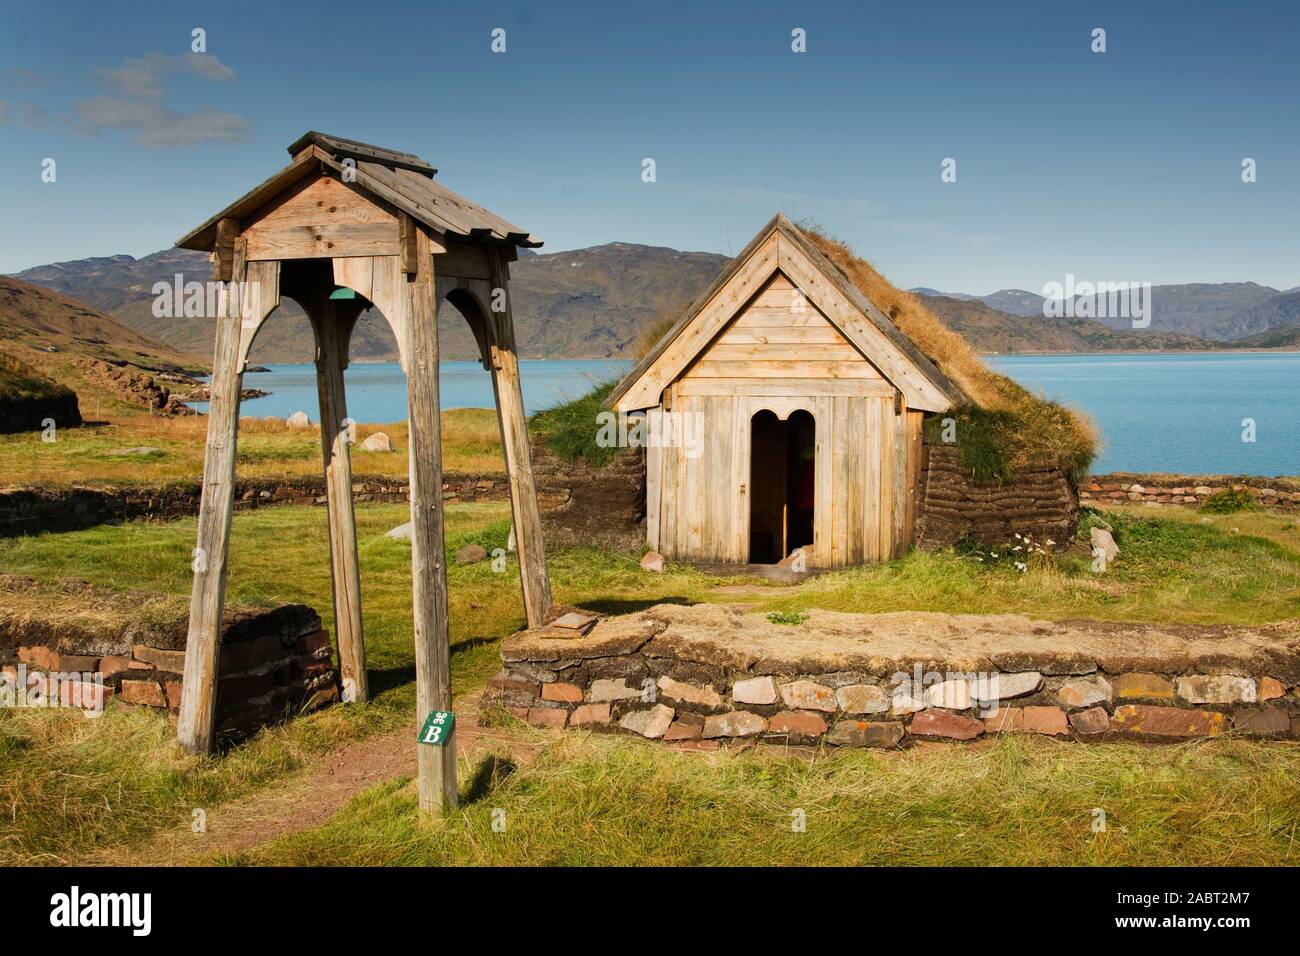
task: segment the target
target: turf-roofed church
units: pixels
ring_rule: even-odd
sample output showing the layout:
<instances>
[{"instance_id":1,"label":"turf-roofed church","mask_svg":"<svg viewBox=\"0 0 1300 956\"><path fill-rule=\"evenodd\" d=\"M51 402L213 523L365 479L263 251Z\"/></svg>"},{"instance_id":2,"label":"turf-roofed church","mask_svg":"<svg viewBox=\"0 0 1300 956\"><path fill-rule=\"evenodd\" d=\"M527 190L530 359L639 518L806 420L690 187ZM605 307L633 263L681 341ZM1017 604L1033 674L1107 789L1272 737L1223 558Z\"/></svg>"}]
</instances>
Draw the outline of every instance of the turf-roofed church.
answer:
<instances>
[{"instance_id":1,"label":"turf-roofed church","mask_svg":"<svg viewBox=\"0 0 1300 956\"><path fill-rule=\"evenodd\" d=\"M914 533L924 414L945 411L964 401L962 391L787 218L780 214L767 225L616 389L610 400L621 413L645 411L652 440L647 450L647 544L675 560L729 563L774 563L801 549L809 567L834 567L893 558L910 547Z\"/></svg>"},{"instance_id":2,"label":"turf-roofed church","mask_svg":"<svg viewBox=\"0 0 1300 956\"><path fill-rule=\"evenodd\" d=\"M777 215L752 241L610 395L618 411L646 415L650 440L646 452L646 543L669 558L705 564L790 563L823 569L898 557L913 545L939 548L969 540L993 547L1027 536L1059 548L1071 539L1078 512L1077 482L1095 455L1096 434L1086 418L986 368L961 336L942 324L914 295L898 289L843 243Z\"/></svg>"}]
</instances>

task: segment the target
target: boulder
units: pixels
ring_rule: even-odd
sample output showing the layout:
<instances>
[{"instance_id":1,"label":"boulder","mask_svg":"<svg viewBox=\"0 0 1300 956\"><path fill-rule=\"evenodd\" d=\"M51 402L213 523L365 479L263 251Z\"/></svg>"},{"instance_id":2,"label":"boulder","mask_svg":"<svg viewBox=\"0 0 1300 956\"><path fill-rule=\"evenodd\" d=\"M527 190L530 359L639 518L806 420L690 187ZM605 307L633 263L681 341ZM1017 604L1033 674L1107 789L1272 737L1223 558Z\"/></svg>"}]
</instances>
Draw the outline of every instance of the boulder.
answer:
<instances>
[{"instance_id":1,"label":"boulder","mask_svg":"<svg viewBox=\"0 0 1300 956\"><path fill-rule=\"evenodd\" d=\"M312 424L307 414L301 411L294 411L286 420L287 427L294 429L300 429L311 428Z\"/></svg>"},{"instance_id":2,"label":"boulder","mask_svg":"<svg viewBox=\"0 0 1300 956\"><path fill-rule=\"evenodd\" d=\"M457 564L468 564L480 562L487 558L487 552L481 545L471 542L457 551L455 555L455 560Z\"/></svg>"},{"instance_id":3,"label":"boulder","mask_svg":"<svg viewBox=\"0 0 1300 956\"><path fill-rule=\"evenodd\" d=\"M645 570L656 573L663 573L665 565L665 560L662 554L656 551L648 551L642 558L640 562L640 567Z\"/></svg>"},{"instance_id":4,"label":"boulder","mask_svg":"<svg viewBox=\"0 0 1300 956\"><path fill-rule=\"evenodd\" d=\"M368 452L391 452L394 450L389 437L386 433L378 432L367 437L361 444L361 450Z\"/></svg>"},{"instance_id":5,"label":"boulder","mask_svg":"<svg viewBox=\"0 0 1300 956\"><path fill-rule=\"evenodd\" d=\"M1110 531L1094 526L1090 531L1090 542L1093 550L1101 549L1106 564L1113 562L1119 555L1120 551Z\"/></svg>"},{"instance_id":6,"label":"boulder","mask_svg":"<svg viewBox=\"0 0 1300 956\"><path fill-rule=\"evenodd\" d=\"M407 522L397 526L385 533L386 538L398 540L410 540L412 535L412 522Z\"/></svg>"}]
</instances>

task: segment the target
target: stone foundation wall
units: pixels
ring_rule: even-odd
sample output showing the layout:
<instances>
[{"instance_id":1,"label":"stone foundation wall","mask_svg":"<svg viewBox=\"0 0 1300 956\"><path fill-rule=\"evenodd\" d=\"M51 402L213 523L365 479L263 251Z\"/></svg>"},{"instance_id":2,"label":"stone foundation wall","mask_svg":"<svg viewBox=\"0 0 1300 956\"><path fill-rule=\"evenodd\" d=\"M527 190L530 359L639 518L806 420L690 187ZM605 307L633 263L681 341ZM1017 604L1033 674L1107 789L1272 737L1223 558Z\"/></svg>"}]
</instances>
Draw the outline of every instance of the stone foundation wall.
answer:
<instances>
[{"instance_id":1,"label":"stone foundation wall","mask_svg":"<svg viewBox=\"0 0 1300 956\"><path fill-rule=\"evenodd\" d=\"M137 619L122 626L106 621L101 628L94 607L114 598L113 593L75 582L50 587L7 577L0 588L0 601L8 595L23 608L0 614L0 667L10 696L20 687L31 707L33 699L59 700L63 705L99 709L110 700L177 712L180 704L185 652L185 624L178 614L164 613L157 626ZM304 605L288 604L269 610L231 608L223 617L216 720L218 734L228 737L245 737L263 726L296 713L335 703L340 695L331 642L316 611ZM142 601L130 593L116 595L125 615ZM146 618L158 608L155 597L145 598ZM31 609L45 604L48 598L49 615L34 614Z\"/></svg>"},{"instance_id":2,"label":"stone foundation wall","mask_svg":"<svg viewBox=\"0 0 1300 956\"><path fill-rule=\"evenodd\" d=\"M161 520L198 514L200 486L196 484L161 488L92 489L84 488L56 491L22 489L0 492L0 537L75 529L130 520ZM237 510L270 505L324 505L326 501L323 478L257 479L236 482L235 505ZM509 486L503 474L468 474L444 473L443 500L448 503L509 500ZM353 501L409 502L409 487L403 479L356 475L353 485Z\"/></svg>"},{"instance_id":3,"label":"stone foundation wall","mask_svg":"<svg viewBox=\"0 0 1300 956\"><path fill-rule=\"evenodd\" d=\"M1275 674L1251 672L1227 653L1203 657L1188 670L1129 669L1135 658L1104 659L1112 670L1081 654L1006 652L1004 670L970 671L970 661L950 663L923 656L924 668L891 671L898 663L865 650L856 660L810 636L797 639L798 657L773 649L757 654L684 638L683 621L696 614L726 614L715 610L653 608L642 615L602 620L590 640L540 640L535 632L521 632L502 645L503 668L490 681L480 703L487 715L504 711L537 727L622 732L703 749L738 741L862 747L905 747L919 740L965 741L999 733L1032 733L1079 741L1126 739L1160 742L1235 733L1281 737L1300 737L1300 673L1293 636L1279 636L1277 653L1265 656ZM1198 640L1222 641L1222 629L1197 629ZM1143 640L1142 626L1133 627L1131 638Z\"/></svg>"},{"instance_id":4,"label":"stone foundation wall","mask_svg":"<svg viewBox=\"0 0 1300 956\"><path fill-rule=\"evenodd\" d=\"M1190 476L1155 474L1113 473L1092 476L1079 487L1079 497L1082 504L1103 507L1109 504L1137 503L1156 506L1177 505L1195 508L1212 495L1225 490L1242 489L1250 491L1260 505L1287 511L1300 511L1300 480L1293 478L1265 478L1246 476Z\"/></svg>"},{"instance_id":5,"label":"stone foundation wall","mask_svg":"<svg viewBox=\"0 0 1300 956\"><path fill-rule=\"evenodd\" d=\"M1070 478L1058 469L1021 469L1007 485L977 486L961 463L956 448L926 443L923 459L916 530L917 547L936 549L953 545L965 537L988 547L1003 545L1016 535L1029 536L1044 546L1049 539L1062 549L1074 539L1079 509L1079 494Z\"/></svg>"}]
</instances>

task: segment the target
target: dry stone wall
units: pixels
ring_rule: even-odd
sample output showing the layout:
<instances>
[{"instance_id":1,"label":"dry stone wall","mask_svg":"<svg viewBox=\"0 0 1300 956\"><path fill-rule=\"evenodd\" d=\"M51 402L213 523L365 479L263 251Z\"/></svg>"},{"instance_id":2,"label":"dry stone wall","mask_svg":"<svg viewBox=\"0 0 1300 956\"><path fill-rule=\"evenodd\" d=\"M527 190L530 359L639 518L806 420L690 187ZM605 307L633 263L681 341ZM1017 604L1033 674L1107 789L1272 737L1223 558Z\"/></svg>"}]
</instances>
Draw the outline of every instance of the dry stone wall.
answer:
<instances>
[{"instance_id":1,"label":"dry stone wall","mask_svg":"<svg viewBox=\"0 0 1300 956\"><path fill-rule=\"evenodd\" d=\"M1214 628L1161 631L1156 644L1169 650L1161 655L1129 655L1122 647L1150 636L1146 627L1076 625L1053 641L1051 624L1006 616L973 635L981 642L1005 627L1013 634L1004 651L981 649L977 657L938 657L895 615L835 615L812 612L827 623L823 634L792 633L788 647L773 644L757 616L726 618L726 610L659 606L641 614L604 619L587 638L556 641L525 630L502 646L503 667L490 681L480 703L488 715L504 712L539 727L585 729L631 734L707 750L735 740L856 747L905 747L919 740L965 741L1000 733L1027 733L1081 741L1127 739L1160 742L1235 733L1271 737L1300 737L1300 639L1294 627L1256 635L1268 651L1228 650L1235 637ZM907 668L877 636L891 632L916 647L916 665ZM851 616L863 618L860 640L841 630ZM741 633L738 627L758 631L752 644L725 638ZM1041 651L1024 651L1025 641L1043 638ZM1203 653L1201 648L1225 644L1221 653Z\"/></svg>"},{"instance_id":2,"label":"dry stone wall","mask_svg":"<svg viewBox=\"0 0 1300 956\"><path fill-rule=\"evenodd\" d=\"M1079 487L1081 504L1102 507L1115 504L1176 505L1195 508L1213 495L1226 490L1247 490L1261 506L1287 511L1300 511L1300 479L1283 477L1271 478L1214 475L1190 476L1155 474L1114 473L1092 476Z\"/></svg>"}]
</instances>

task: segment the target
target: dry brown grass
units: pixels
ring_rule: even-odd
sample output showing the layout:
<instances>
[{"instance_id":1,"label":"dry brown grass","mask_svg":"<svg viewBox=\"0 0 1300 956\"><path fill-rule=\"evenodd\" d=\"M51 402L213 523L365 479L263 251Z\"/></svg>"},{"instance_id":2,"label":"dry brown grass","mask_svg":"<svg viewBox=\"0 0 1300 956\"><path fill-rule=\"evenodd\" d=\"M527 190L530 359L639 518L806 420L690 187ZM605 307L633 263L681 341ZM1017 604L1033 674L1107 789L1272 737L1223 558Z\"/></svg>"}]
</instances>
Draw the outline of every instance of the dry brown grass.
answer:
<instances>
[{"instance_id":1,"label":"dry brown grass","mask_svg":"<svg viewBox=\"0 0 1300 956\"><path fill-rule=\"evenodd\" d=\"M798 226L807 239L842 271L855 286L910 338L969 399L973 405L988 411L1007 413L1013 420L1004 437L1013 445L1006 450L1012 466L1049 461L1077 474L1085 470L1097 451L1098 435L1095 426L1085 414L1033 394L1014 381L987 368L961 336L944 326L913 294L897 288L841 240L831 237L815 225L802 223Z\"/></svg>"},{"instance_id":2,"label":"dry brown grass","mask_svg":"<svg viewBox=\"0 0 1300 956\"><path fill-rule=\"evenodd\" d=\"M175 417L114 410L108 420L87 427L59 429L55 442L44 442L40 433L0 435L0 487L36 487L40 488L154 486L197 481L202 473L207 424L206 416ZM291 429L280 418L240 418L237 473L243 479L291 478L320 475L322 466L319 428ZM442 413L443 470L465 473L504 472L496 413L489 409L451 409ZM357 443L351 454L354 474L401 478L407 474L408 430L405 422L379 425L365 424L357 426ZM389 435L395 453L364 452L359 444L379 430ZM128 454L128 449L157 449L146 454Z\"/></svg>"}]
</instances>

